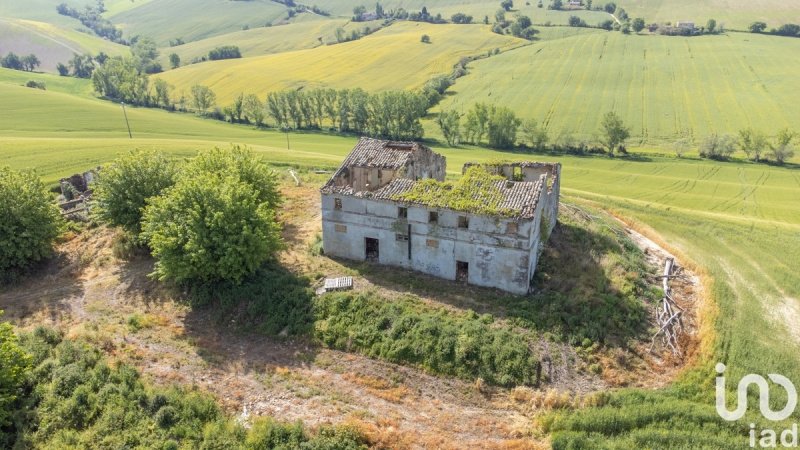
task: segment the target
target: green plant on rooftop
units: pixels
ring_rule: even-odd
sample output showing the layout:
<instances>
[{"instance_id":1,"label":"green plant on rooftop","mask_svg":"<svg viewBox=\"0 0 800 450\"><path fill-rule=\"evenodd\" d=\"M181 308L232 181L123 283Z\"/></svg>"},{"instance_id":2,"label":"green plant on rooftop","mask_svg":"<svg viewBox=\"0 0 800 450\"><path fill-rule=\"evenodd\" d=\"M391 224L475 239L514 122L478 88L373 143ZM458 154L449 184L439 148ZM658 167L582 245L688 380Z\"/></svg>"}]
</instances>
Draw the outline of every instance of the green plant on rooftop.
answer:
<instances>
[{"instance_id":1,"label":"green plant on rooftop","mask_svg":"<svg viewBox=\"0 0 800 450\"><path fill-rule=\"evenodd\" d=\"M468 169L462 178L456 181L448 181L442 182L432 179L426 179L418 182L408 191L395 195L392 199L414 203L424 204L434 208L443 208L461 211L468 211L473 213L500 216L513 216L518 212L512 209L500 207L505 195L497 185L497 181L506 181L503 177L492 174L482 167L474 166Z\"/></svg>"}]
</instances>

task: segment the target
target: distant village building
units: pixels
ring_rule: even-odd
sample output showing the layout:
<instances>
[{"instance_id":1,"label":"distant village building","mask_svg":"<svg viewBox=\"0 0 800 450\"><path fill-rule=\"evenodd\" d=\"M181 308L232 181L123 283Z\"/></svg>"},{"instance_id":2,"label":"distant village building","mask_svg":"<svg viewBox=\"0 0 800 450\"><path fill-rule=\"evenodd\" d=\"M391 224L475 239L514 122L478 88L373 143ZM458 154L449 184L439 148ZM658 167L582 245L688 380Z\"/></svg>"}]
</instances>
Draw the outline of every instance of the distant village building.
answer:
<instances>
[{"instance_id":1,"label":"distant village building","mask_svg":"<svg viewBox=\"0 0 800 450\"><path fill-rule=\"evenodd\" d=\"M675 25L676 28L680 28L685 29L692 31L694 31L696 27L694 22L684 21L677 21Z\"/></svg>"},{"instance_id":2,"label":"distant village building","mask_svg":"<svg viewBox=\"0 0 800 450\"><path fill-rule=\"evenodd\" d=\"M539 254L557 222L561 164L527 162L484 165L466 163L461 185L444 184L446 159L420 143L390 141L362 138L322 189L323 250L326 255L355 260L365 260L416 270L435 276L481 286L492 287L519 294L529 293ZM463 201L447 202L454 189L465 190ZM476 173L488 175L486 181L468 185ZM477 166L483 171L471 169Z\"/></svg>"}]
</instances>

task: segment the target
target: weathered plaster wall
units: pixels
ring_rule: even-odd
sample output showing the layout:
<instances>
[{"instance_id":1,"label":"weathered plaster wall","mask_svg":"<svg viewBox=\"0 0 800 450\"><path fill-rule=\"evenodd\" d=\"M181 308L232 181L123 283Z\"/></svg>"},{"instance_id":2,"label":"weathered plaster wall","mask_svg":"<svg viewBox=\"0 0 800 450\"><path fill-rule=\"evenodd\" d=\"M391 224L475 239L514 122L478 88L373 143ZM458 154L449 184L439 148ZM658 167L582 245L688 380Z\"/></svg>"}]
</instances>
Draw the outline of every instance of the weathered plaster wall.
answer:
<instances>
[{"instance_id":1,"label":"weathered plaster wall","mask_svg":"<svg viewBox=\"0 0 800 450\"><path fill-rule=\"evenodd\" d=\"M508 234L507 227L510 220L469 215L469 229L458 228L458 217L465 214L447 210L438 210L438 224L427 223L431 209L408 205L407 220L398 219L398 207L403 205L395 202L334 195L322 195L323 245L325 254L355 260L365 260L366 238L379 239L379 263L409 268L450 280L456 280L456 260L469 263L468 283L480 286L493 287L520 294L527 294L538 253L538 231L534 220L519 221L517 233ZM339 211L334 208L334 198L340 198L343 206ZM398 234L409 236L411 252L409 259L409 241L396 239ZM411 224L411 235L407 233Z\"/></svg>"},{"instance_id":2,"label":"weathered plaster wall","mask_svg":"<svg viewBox=\"0 0 800 450\"><path fill-rule=\"evenodd\" d=\"M410 163L406 169L406 173L402 176L414 180L432 178L440 181L444 181L446 173L446 158L425 147L421 147L415 151Z\"/></svg>"}]
</instances>

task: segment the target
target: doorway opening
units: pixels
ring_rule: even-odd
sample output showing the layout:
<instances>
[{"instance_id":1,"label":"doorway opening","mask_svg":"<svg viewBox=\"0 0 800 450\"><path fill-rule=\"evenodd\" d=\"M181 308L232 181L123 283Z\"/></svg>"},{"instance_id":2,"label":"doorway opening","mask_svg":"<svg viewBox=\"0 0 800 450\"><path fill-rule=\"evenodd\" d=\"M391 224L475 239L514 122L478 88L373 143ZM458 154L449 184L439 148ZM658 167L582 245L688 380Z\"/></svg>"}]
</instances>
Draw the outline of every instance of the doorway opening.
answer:
<instances>
[{"instance_id":1,"label":"doorway opening","mask_svg":"<svg viewBox=\"0 0 800 450\"><path fill-rule=\"evenodd\" d=\"M468 276L469 266L468 262L456 261L456 281L461 282L468 282Z\"/></svg>"},{"instance_id":2,"label":"doorway opening","mask_svg":"<svg viewBox=\"0 0 800 450\"><path fill-rule=\"evenodd\" d=\"M372 238L365 238L365 258L367 261L378 262L379 260L379 240Z\"/></svg>"}]
</instances>

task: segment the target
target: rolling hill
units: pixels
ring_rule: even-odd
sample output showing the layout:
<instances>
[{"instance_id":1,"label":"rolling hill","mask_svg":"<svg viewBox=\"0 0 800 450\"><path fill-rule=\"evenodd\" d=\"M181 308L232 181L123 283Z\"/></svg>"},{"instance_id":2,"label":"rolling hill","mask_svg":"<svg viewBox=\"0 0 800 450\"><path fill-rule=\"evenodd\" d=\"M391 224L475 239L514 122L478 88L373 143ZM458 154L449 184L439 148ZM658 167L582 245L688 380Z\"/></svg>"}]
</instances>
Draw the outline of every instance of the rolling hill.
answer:
<instances>
[{"instance_id":1,"label":"rolling hill","mask_svg":"<svg viewBox=\"0 0 800 450\"><path fill-rule=\"evenodd\" d=\"M476 101L509 106L523 117L536 119L546 125L552 138L568 133L580 138L590 139L597 133L603 112L615 110L632 129L633 144L642 146L665 145L684 135L698 141L711 133L734 133L751 125L772 135L780 128L796 125L800 120L800 97L794 86L793 74L800 70L800 61L787 56L800 52L800 40L739 33L688 38L653 36L626 36L619 33L596 31L556 40L546 40L470 64L470 74L459 79L451 91L455 93L442 102L441 108L467 111Z\"/></svg>"},{"instance_id":2,"label":"rolling hill","mask_svg":"<svg viewBox=\"0 0 800 450\"><path fill-rule=\"evenodd\" d=\"M34 53L41 62L40 70L55 72L56 66L59 62L65 63L75 55L89 53L95 55L101 51L112 56L126 54L130 50L125 46L108 41L85 32L76 31L72 29L58 27L49 23L20 19L9 19L0 17L0 56L12 52L23 55Z\"/></svg>"},{"instance_id":3,"label":"rolling hill","mask_svg":"<svg viewBox=\"0 0 800 450\"><path fill-rule=\"evenodd\" d=\"M162 49L162 63L164 67L169 67L168 55L176 52L184 63L189 63L194 59L209 55L209 51L215 48L227 45L236 45L240 50L243 57L251 57L317 47L336 41L336 29L341 28L348 34L353 30L361 31L365 27L377 28L381 25L381 21L359 23L351 22L346 19L333 19L329 20L308 20L278 26L264 27L238 31L191 42L178 46Z\"/></svg>"},{"instance_id":4,"label":"rolling hill","mask_svg":"<svg viewBox=\"0 0 800 450\"><path fill-rule=\"evenodd\" d=\"M487 25L432 25L423 23L401 22L356 41L304 50L250 58L208 62L184 67L163 73L159 77L174 85L177 91L188 90L195 84L208 85L217 95L218 104L224 105L241 92L263 95L269 92L285 89L324 87L349 88L360 87L367 90L409 89L418 88L433 76L450 73L454 65L463 57L483 54L495 48L503 50L526 44L523 40L491 33ZM422 34L428 34L431 39L430 45L420 42Z\"/></svg>"},{"instance_id":5,"label":"rolling hill","mask_svg":"<svg viewBox=\"0 0 800 450\"><path fill-rule=\"evenodd\" d=\"M281 4L268 0L235 1L219 0L153 0L145 2L137 2L136 6L121 10L116 14L105 14L114 24L122 28L127 37L138 35L152 37L159 45L166 46L170 40L180 38L187 42L241 30L245 26L252 28L261 27L287 17L287 8Z\"/></svg>"}]
</instances>

